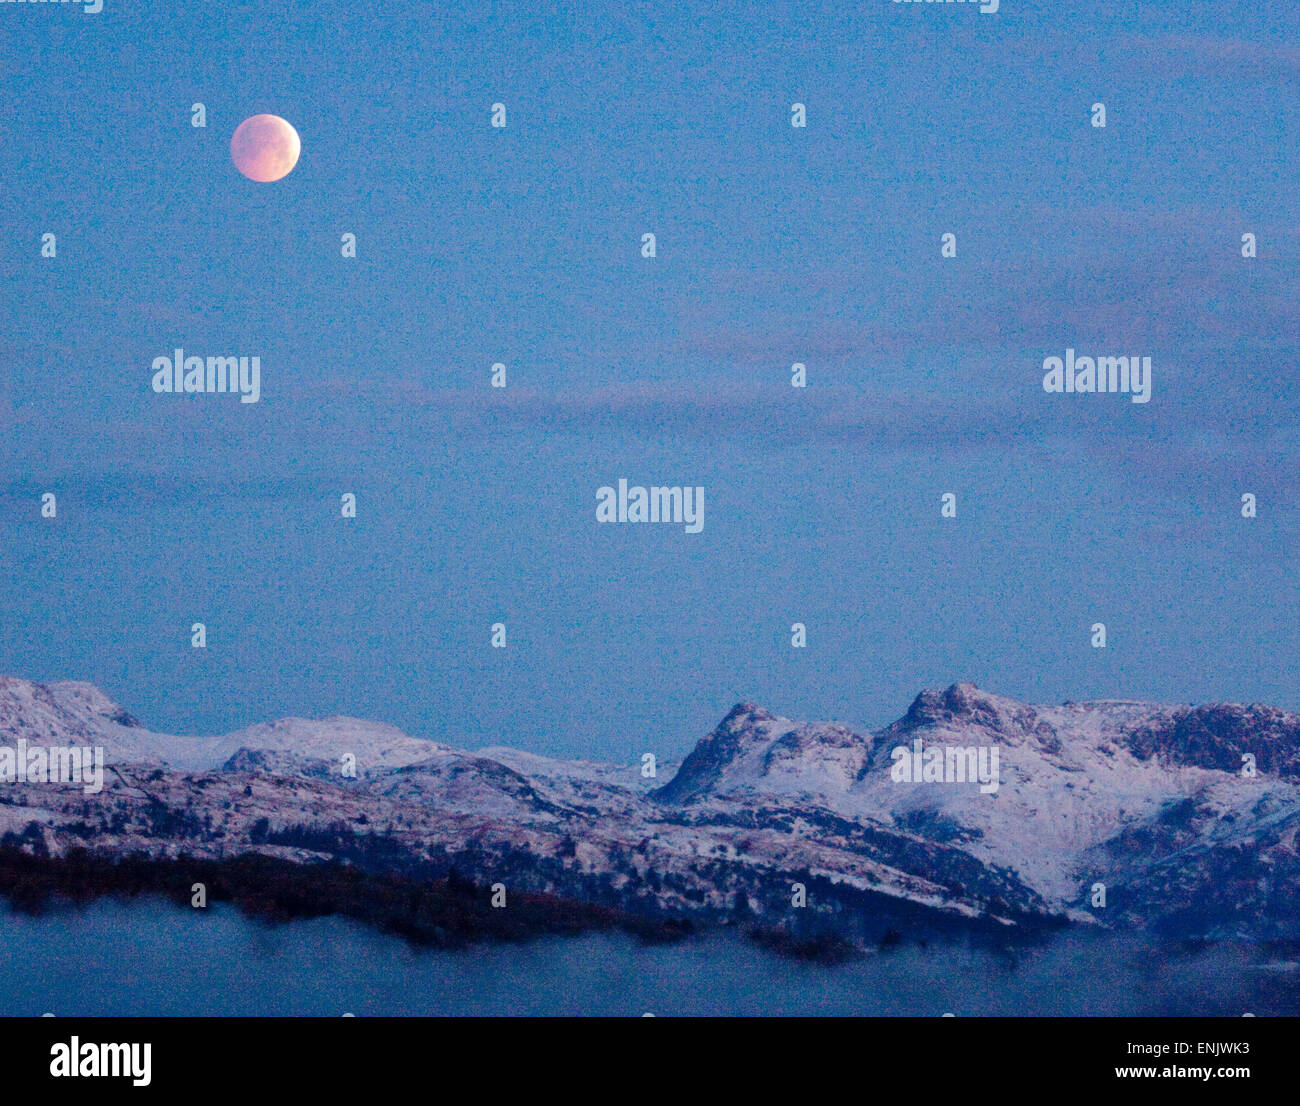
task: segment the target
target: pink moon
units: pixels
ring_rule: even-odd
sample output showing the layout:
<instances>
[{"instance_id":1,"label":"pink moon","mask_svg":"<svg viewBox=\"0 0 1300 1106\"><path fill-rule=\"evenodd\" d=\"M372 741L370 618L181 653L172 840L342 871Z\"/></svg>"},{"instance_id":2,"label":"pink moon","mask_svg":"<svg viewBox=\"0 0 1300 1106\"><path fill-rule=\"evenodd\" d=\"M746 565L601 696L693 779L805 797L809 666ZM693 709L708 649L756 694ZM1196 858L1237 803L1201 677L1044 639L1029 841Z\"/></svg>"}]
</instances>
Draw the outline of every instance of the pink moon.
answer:
<instances>
[{"instance_id":1,"label":"pink moon","mask_svg":"<svg viewBox=\"0 0 1300 1106\"><path fill-rule=\"evenodd\" d=\"M252 180L265 183L280 180L291 172L298 161L301 145L298 133L285 119L269 114L259 114L244 120L236 129L231 141L231 154L234 164L242 174Z\"/></svg>"}]
</instances>

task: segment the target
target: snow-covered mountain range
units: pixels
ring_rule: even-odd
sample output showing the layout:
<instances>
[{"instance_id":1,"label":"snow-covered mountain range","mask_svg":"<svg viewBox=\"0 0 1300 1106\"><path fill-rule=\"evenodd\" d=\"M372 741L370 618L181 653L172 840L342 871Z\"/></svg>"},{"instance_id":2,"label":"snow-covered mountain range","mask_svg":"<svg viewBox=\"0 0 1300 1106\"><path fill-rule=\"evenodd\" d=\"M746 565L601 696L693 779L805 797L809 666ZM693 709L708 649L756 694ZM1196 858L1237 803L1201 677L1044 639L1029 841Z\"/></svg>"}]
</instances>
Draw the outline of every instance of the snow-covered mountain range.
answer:
<instances>
[{"instance_id":1,"label":"snow-covered mountain range","mask_svg":"<svg viewBox=\"0 0 1300 1106\"><path fill-rule=\"evenodd\" d=\"M1258 705L1165 706L1119 700L1032 707L964 684L919 694L901 719L872 734L835 724L794 722L749 703L737 704L679 765L660 763L650 779L640 766L555 760L501 747L469 752L354 718L284 719L213 738L152 733L93 685L0 678L0 778L6 747L98 746L105 751L104 790L90 795L78 784L0 781L0 832L9 844L59 854L77 846L107 853L226 858L252 850L304 862L335 857L371 869L425 872L452 865L484 886L496 883L660 917L749 920L798 933L827 932L862 945L907 932L1028 929L1061 923L1144 926L1177 935L1300 938L1300 715ZM979 751L996 751L997 788L952 779L953 764L975 764Z\"/></svg>"}]
</instances>

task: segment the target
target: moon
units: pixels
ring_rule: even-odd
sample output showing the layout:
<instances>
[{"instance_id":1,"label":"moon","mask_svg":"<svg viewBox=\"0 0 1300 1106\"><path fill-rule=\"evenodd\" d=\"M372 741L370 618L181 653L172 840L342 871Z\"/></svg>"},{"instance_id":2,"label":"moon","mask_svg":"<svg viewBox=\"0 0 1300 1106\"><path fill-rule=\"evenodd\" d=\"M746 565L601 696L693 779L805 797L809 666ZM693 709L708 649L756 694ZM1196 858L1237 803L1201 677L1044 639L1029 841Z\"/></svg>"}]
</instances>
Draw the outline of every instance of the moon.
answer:
<instances>
[{"instance_id":1,"label":"moon","mask_svg":"<svg viewBox=\"0 0 1300 1106\"><path fill-rule=\"evenodd\" d=\"M278 181L290 173L297 163L301 148L300 138L294 127L281 117L269 114L258 114L243 121L236 129L231 141L231 154L234 164L243 175L252 180L264 183Z\"/></svg>"}]
</instances>

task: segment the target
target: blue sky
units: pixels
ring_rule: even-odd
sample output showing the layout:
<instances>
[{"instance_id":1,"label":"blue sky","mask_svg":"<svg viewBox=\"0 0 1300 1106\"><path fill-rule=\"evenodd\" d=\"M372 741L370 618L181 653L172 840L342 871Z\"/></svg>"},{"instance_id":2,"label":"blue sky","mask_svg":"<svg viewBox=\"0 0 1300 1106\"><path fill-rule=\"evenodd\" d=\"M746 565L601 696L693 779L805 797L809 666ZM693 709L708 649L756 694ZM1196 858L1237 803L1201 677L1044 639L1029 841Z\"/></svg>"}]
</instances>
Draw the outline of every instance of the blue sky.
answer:
<instances>
[{"instance_id":1,"label":"blue sky","mask_svg":"<svg viewBox=\"0 0 1300 1106\"><path fill-rule=\"evenodd\" d=\"M631 760L646 748L679 755L740 698L791 715L875 727L900 715L918 689L962 680L1033 701L1110 697L1256 700L1299 709L1296 556L1299 487L1300 11L1286 4L1003 3L995 16L965 4L558 6L545 17L508 4L221 3L173 8L108 0L96 16L69 5L0 5L0 135L5 185L0 212L0 673L97 682L155 729L210 733L281 715L356 714L468 747L504 743L555 754ZM262 401L154 395L150 364L179 345L194 353L261 356ZM596 524L595 491L619 479L706 488L705 530ZM1153 400L1044 394L1041 362L1065 351L1152 356ZM276 185L245 181L228 157L234 126L259 111L287 117L303 138L299 167ZM359 518L338 518L341 492L358 494ZM958 519L938 517L942 492L959 494ZM208 649L189 648L191 622L208 624ZM58 494L58 519L39 517L41 492ZM792 362L808 364L809 388L789 387ZM792 622L808 625L808 649L789 648ZM496 361L508 364L508 389L487 387ZM1242 232L1259 236L1259 258L1240 257ZM958 235L958 258L940 258L940 234ZM1090 648L1092 622L1107 623L1108 648ZM39 257L43 232L58 234L58 258ZM1259 518L1239 517L1245 491L1259 496ZM487 644L496 620L510 632L506 651ZM342 232L358 235L358 258L340 257ZM807 104L808 127L789 126L793 102ZM639 256L644 232L657 234L658 257ZM189 125L193 102L206 104L207 129ZM496 101L508 106L504 131L488 125ZM1095 101L1107 104L1105 131L1088 121Z\"/></svg>"}]
</instances>

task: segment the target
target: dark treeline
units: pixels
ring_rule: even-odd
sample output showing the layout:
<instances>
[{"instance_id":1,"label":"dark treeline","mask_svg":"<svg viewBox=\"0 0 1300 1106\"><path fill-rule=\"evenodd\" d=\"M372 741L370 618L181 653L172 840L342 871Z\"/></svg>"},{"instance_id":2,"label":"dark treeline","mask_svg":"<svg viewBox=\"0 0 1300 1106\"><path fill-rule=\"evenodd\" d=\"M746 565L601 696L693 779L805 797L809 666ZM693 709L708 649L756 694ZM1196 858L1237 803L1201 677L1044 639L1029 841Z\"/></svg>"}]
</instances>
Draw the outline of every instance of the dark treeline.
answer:
<instances>
[{"instance_id":1,"label":"dark treeline","mask_svg":"<svg viewBox=\"0 0 1300 1106\"><path fill-rule=\"evenodd\" d=\"M379 833L356 834L345 827L288 827L277 831L259 823L252 834L257 842L327 851L332 858L304 862L250 852L219 860L134 853L120 856L78 847L51 857L38 827L0 836L0 894L23 912L38 913L61 904L81 904L102 897L159 896L192 910L196 884L203 884L207 903L230 903L247 915L273 923L341 915L422 946L453 948L484 941L520 941L535 937L619 930L649 942L674 942L699 931L696 920L647 911L635 898L622 900L601 880L576 880L569 896L524 890L550 863L531 855L487 854L474 845L417 860ZM787 958L833 963L855 957L863 947L889 951L900 945L959 939L998 948L1040 941L1045 934L1035 930L1006 935L1004 926L943 917L923 906L841 887L805 871L762 880L748 888L770 903L787 897L790 877L804 883L810 897L833 905L828 911L790 910L768 917L752 910L750 894L737 885L732 908L706 912L702 924L735 930L768 951ZM645 878L694 900L703 893L673 875ZM492 907L492 883L506 884L507 906ZM727 888L729 872L719 863L713 885Z\"/></svg>"},{"instance_id":2,"label":"dark treeline","mask_svg":"<svg viewBox=\"0 0 1300 1106\"><path fill-rule=\"evenodd\" d=\"M671 939L690 931L690 925L629 916L604 906L583 904L542 894L508 890L505 908L492 907L492 892L452 870L440 879L422 879L403 874L366 872L336 861L306 864L250 853L226 859L161 858L138 854L112 858L77 848L58 858L26 850L17 835L7 834L0 841L0 893L19 910L35 914L63 903L85 903L100 897L162 896L191 910L196 884L204 884L207 903L230 903L249 916L279 922L335 915L354 919L423 946L458 947L485 940L519 941L542 935L567 935L617 929L651 940Z\"/></svg>"}]
</instances>

